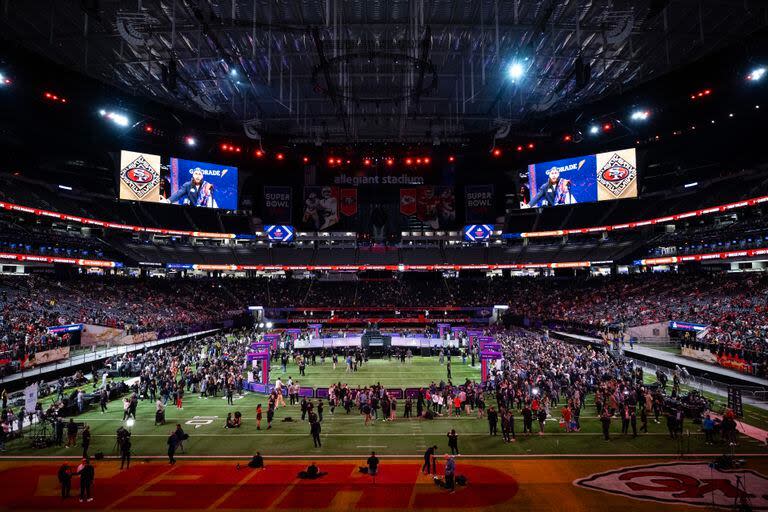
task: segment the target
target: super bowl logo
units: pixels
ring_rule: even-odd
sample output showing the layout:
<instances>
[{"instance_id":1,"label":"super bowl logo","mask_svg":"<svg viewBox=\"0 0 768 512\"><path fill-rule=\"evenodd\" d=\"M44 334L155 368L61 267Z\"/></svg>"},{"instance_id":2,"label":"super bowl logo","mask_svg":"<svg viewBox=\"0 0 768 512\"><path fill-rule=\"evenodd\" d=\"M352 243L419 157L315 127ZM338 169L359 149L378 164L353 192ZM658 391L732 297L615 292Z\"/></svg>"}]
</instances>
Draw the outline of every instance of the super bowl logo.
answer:
<instances>
[{"instance_id":1,"label":"super bowl logo","mask_svg":"<svg viewBox=\"0 0 768 512\"><path fill-rule=\"evenodd\" d=\"M121 170L120 175L121 182L127 186L134 193L138 199L142 199L159 184L160 178L159 170L153 168L151 164L145 159L143 155L140 155L132 161Z\"/></svg>"},{"instance_id":2,"label":"super bowl logo","mask_svg":"<svg viewBox=\"0 0 768 512\"><path fill-rule=\"evenodd\" d=\"M637 173L636 167L617 154L613 155L602 168L598 170L598 182L607 190L618 198L635 180Z\"/></svg>"},{"instance_id":3,"label":"super bowl logo","mask_svg":"<svg viewBox=\"0 0 768 512\"><path fill-rule=\"evenodd\" d=\"M706 462L675 462L671 463L628 467L595 474L575 481L574 485L606 493L626 496L633 499L698 506L732 507L736 504L749 503L752 510L768 510L768 478L761 474L751 470L725 471L712 467Z\"/></svg>"}]
</instances>

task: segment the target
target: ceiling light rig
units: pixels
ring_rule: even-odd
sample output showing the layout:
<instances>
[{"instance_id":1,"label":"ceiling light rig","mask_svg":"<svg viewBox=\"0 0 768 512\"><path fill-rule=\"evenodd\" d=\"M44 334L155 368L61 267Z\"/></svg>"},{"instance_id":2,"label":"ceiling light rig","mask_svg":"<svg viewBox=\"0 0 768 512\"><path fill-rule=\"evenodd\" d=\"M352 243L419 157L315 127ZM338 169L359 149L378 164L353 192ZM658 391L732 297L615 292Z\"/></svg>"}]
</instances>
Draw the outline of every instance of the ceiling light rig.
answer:
<instances>
[{"instance_id":1,"label":"ceiling light rig","mask_svg":"<svg viewBox=\"0 0 768 512\"><path fill-rule=\"evenodd\" d=\"M756 82L762 80L768 71L768 68L762 66L754 69L747 75L747 80L752 82Z\"/></svg>"},{"instance_id":2,"label":"ceiling light rig","mask_svg":"<svg viewBox=\"0 0 768 512\"><path fill-rule=\"evenodd\" d=\"M406 100L424 95L437 89L438 77L436 68L430 61L405 54L375 51L372 52L349 53L328 59L313 68L312 76L313 90L332 98L341 98L355 103L382 104L398 104ZM341 68L348 69L359 69L363 72L379 73L382 68L397 70L398 75L404 78L413 73L423 76L423 80L412 82L405 79L388 84L387 90L392 92L383 94L381 89L358 87L353 80L342 88L335 84L328 84L325 77L338 76Z\"/></svg>"},{"instance_id":3,"label":"ceiling light rig","mask_svg":"<svg viewBox=\"0 0 768 512\"><path fill-rule=\"evenodd\" d=\"M106 109L102 109L98 112L102 117L111 121L115 124L121 127L125 127L129 126L130 122L129 118L125 115L120 113L104 110Z\"/></svg>"}]
</instances>

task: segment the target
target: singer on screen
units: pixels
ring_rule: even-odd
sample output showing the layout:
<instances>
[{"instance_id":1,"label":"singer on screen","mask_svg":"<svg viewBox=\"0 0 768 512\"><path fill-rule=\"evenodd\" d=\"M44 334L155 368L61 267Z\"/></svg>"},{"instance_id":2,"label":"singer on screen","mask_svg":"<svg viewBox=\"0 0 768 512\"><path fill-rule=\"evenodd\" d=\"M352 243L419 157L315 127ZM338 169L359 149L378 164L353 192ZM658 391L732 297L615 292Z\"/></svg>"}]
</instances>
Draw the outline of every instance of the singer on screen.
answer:
<instances>
[{"instance_id":1,"label":"singer on screen","mask_svg":"<svg viewBox=\"0 0 768 512\"><path fill-rule=\"evenodd\" d=\"M213 196L214 187L211 183L204 181L202 169L197 168L193 170L191 180L183 184L166 200L161 199L161 202L172 203L178 203L184 205L190 205L204 207L216 208L216 202Z\"/></svg>"},{"instance_id":2,"label":"singer on screen","mask_svg":"<svg viewBox=\"0 0 768 512\"><path fill-rule=\"evenodd\" d=\"M547 173L549 177L548 181L540 186L536 194L529 203L529 207L535 207L541 201L538 206L551 206L569 204L574 204L577 202L571 193L571 180L560 178L560 173L557 169L552 169Z\"/></svg>"}]
</instances>

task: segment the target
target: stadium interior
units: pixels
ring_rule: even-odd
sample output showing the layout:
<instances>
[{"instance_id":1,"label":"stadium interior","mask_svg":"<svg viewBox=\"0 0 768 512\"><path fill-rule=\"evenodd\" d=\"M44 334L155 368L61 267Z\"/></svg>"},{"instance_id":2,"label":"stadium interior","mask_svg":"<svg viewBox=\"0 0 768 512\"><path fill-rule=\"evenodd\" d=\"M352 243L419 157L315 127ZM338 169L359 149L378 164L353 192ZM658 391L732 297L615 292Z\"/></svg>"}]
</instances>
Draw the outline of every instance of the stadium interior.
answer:
<instances>
[{"instance_id":1,"label":"stadium interior","mask_svg":"<svg viewBox=\"0 0 768 512\"><path fill-rule=\"evenodd\" d=\"M469 510L768 510L768 53L768 4L745 0L0 0L0 509Z\"/></svg>"}]
</instances>

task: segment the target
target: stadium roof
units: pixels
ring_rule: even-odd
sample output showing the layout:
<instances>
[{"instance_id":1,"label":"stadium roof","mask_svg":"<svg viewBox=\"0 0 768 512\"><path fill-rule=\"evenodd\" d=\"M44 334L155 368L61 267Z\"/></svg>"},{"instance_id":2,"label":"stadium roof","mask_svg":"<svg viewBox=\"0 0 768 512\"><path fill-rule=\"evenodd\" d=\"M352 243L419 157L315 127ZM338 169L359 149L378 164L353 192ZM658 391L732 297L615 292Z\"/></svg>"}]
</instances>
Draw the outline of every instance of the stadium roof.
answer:
<instances>
[{"instance_id":1,"label":"stadium roof","mask_svg":"<svg viewBox=\"0 0 768 512\"><path fill-rule=\"evenodd\" d=\"M59 2L13 2L5 4L0 26L8 38L63 65L152 100L237 124L250 121L252 132L290 134L297 142L362 140L455 141L468 134L522 128L531 118L572 109L664 74L745 37L760 28L760 21L742 1L656 0L640 1L598 0L485 0L473 1L431 0L304 0L288 1L250 0L195 0L81 1L70 0ZM591 67L588 81L579 79L578 61ZM522 75L512 80L507 70L516 62Z\"/></svg>"}]
</instances>

